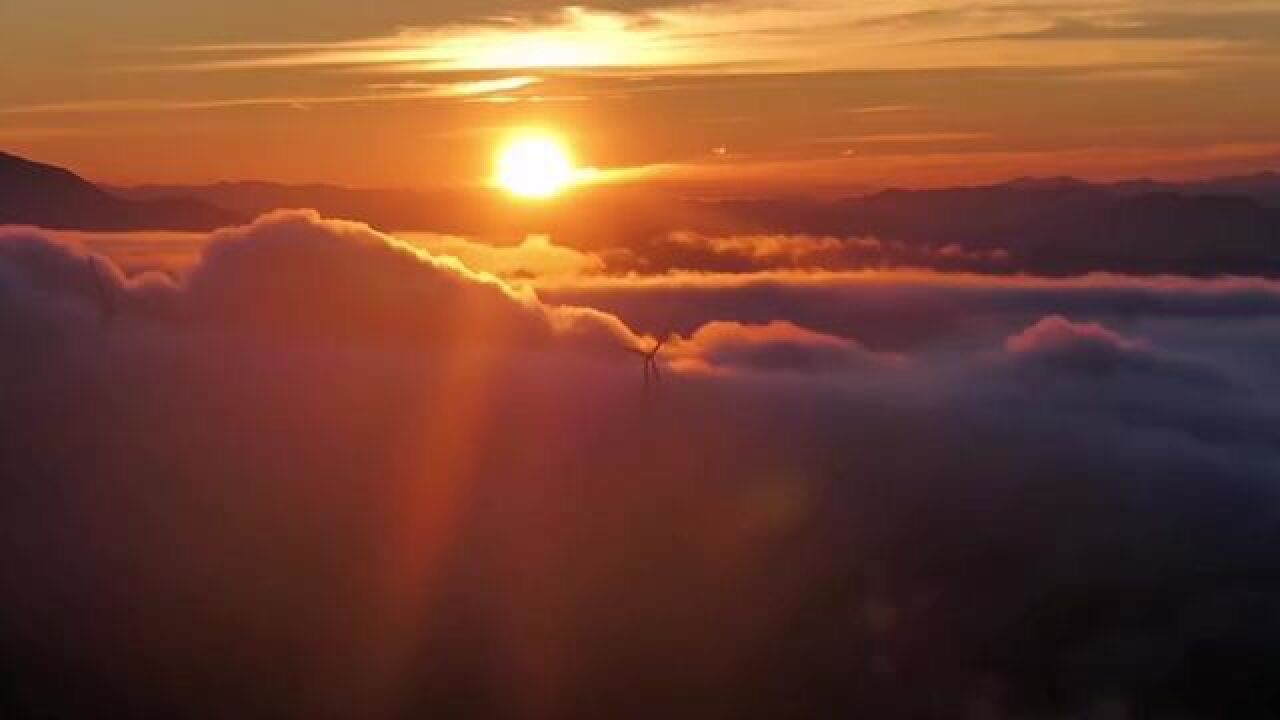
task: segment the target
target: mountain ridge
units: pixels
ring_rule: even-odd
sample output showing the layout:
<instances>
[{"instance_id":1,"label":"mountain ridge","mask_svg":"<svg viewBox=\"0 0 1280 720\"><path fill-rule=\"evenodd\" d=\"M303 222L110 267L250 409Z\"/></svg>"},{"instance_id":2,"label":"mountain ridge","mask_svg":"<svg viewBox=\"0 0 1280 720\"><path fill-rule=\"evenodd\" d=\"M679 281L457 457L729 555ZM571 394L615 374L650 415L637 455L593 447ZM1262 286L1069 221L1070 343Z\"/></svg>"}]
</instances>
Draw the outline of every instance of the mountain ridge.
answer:
<instances>
[{"instance_id":1,"label":"mountain ridge","mask_svg":"<svg viewBox=\"0 0 1280 720\"><path fill-rule=\"evenodd\" d=\"M176 196L140 201L116 196L66 168L35 161L0 151L0 224L35 225L55 229L113 231L144 230L206 231L243 222L245 216L192 197Z\"/></svg>"},{"instance_id":2,"label":"mountain ridge","mask_svg":"<svg viewBox=\"0 0 1280 720\"><path fill-rule=\"evenodd\" d=\"M1114 183L1093 183L1069 177L1021 178L984 186L885 190L837 200L796 197L741 199L695 199L647 187L585 187L558 201L533 204L514 203L490 189L468 188L435 191L358 189L322 184L294 185L253 181L220 183L203 186L157 185L100 189L68 170L0 155L0 222L22 222L50 227L98 230L166 229L203 230L242 222L276 208L314 208L326 216L358 220L388 231L418 231L464 235L496 244L518 242L532 234L547 234L561 244L592 251L622 250L644 260L647 271L685 267L689 248L668 240L677 230L706 236L783 235L877 239L881 254L864 260L874 266L921 265L944 270L1065 275L1099 271L1144 274L1220 275L1229 274L1280 276L1280 174L1272 172L1173 183L1139 179ZM12 193L14 175L24 178L21 192Z\"/></svg>"}]
</instances>

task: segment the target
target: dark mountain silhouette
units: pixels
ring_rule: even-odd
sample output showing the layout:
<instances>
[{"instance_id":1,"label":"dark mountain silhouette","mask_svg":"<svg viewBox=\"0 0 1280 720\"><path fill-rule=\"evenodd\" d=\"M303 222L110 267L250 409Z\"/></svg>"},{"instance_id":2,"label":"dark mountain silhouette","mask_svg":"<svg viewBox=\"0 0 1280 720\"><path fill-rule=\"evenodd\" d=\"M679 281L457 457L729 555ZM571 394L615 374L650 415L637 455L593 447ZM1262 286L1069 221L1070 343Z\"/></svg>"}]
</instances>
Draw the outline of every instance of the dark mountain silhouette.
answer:
<instances>
[{"instance_id":1,"label":"dark mountain silhouette","mask_svg":"<svg viewBox=\"0 0 1280 720\"><path fill-rule=\"evenodd\" d=\"M800 196L769 196L747 199L715 199L691 200L680 193L625 187L596 188L577 192L592 204L603 203L611 211L653 207L659 201L670 211L676 203L706 222L714 218L732 227L744 224L722 216L744 213L747 226L763 223L772 230L795 230L814 225L837 230L841 228L839 205L857 205L860 200L884 206L884 194L924 193L929 200L955 205L993 206L1003 214L1006 205L1024 198L1049 198L1056 193L1066 198L1117 196L1132 197L1156 193L1170 193L1190 197L1213 196L1247 197L1267 207L1280 207L1280 173L1268 172L1251 175L1182 182L1164 182L1142 179L1109 184L1096 184L1070 177L1035 178L1025 177L986 187L871 191L834 204ZM107 188L112 194L139 202L189 197L251 217L278 208L312 207L327 215L359 219L386 229L473 232L502 226L492 216L498 214L533 216L550 224L562 224L568 219L558 218L555 205L515 212L506 201L484 187L441 190L384 189L359 189L326 184L291 185L268 182L228 182L205 185L153 185ZM592 214L597 209L573 202L573 214Z\"/></svg>"},{"instance_id":2,"label":"dark mountain silhouette","mask_svg":"<svg viewBox=\"0 0 1280 720\"><path fill-rule=\"evenodd\" d=\"M514 203L504 194L482 186L423 190L403 189L361 189L322 184L291 185L266 182L229 182L198 186L152 185L109 189L114 194L136 201L153 202L175 197L191 197L252 217L275 209L314 208L326 216L359 220L385 231L424 231L482 236L492 240L518 240L528 233L553 233L559 241L587 247L638 240L678 228L706 225L702 205L653 188L604 186L578 189L559 201L536 203Z\"/></svg>"},{"instance_id":3,"label":"dark mountain silhouette","mask_svg":"<svg viewBox=\"0 0 1280 720\"><path fill-rule=\"evenodd\" d=\"M549 233L560 243L593 250L625 248L628 252L613 256L616 270L750 268L750 262L731 262L668 239L675 230L708 235L807 234L841 238L874 238L880 244L850 243L850 251L825 261L847 267L909 266L953 270L1061 275L1089 272L1280 275L1280 174L1272 173L1175 183L1141 180L1101 185L1069 177L1022 178L990 186L925 189L893 189L835 200L798 197L692 198L667 189L633 185L582 188L556 203L521 204L483 187L429 190L348 188L331 185L290 185L262 182L223 183L200 186L146 186L100 190L68 171L0 155L0 221L86 229L205 229L235 223L277 208L315 208L325 215L365 221L383 230L416 230L471 235L495 242L521 239L528 233Z\"/></svg>"},{"instance_id":4,"label":"dark mountain silhouette","mask_svg":"<svg viewBox=\"0 0 1280 720\"><path fill-rule=\"evenodd\" d=\"M1253 194L1198 194L1161 190L1137 193L1135 186L1114 187L1064 179L1037 181L1023 179L995 186L914 190L895 189L830 203L761 201L721 203L720 210L760 232L797 232L839 237L871 237L883 241L874 257L862 259L882 266L920 265L942 269L1059 275L1098 271L1203 275L1226 274L1280 274L1280 208L1263 205ZM1265 181L1251 187L1242 181L1209 181L1193 184L1193 188L1265 188Z\"/></svg>"},{"instance_id":5,"label":"dark mountain silhouette","mask_svg":"<svg viewBox=\"0 0 1280 720\"><path fill-rule=\"evenodd\" d=\"M202 231L244 222L245 216L197 199L177 196L145 201L135 201L114 196L67 170L0 152L0 224L26 224L61 229L116 231L135 230L181 230Z\"/></svg>"},{"instance_id":6,"label":"dark mountain silhouette","mask_svg":"<svg viewBox=\"0 0 1280 720\"><path fill-rule=\"evenodd\" d=\"M1261 174L1172 184L1143 180L1100 185L1070 177L1022 178L990 186L928 189L892 189L833 201L801 197L696 199L661 190L629 186L582 189L564 203L518 207L491 190L357 190L328 185L291 186L268 183L227 183L200 187L152 186L118 190L127 198L149 201L187 195L251 216L280 207L313 207L328 215L360 219L387 230L429 230L515 240L530 232L549 232L561 243L592 249L628 248L616 270L709 269L749 269L752 265L690 250L687 243L667 242L672 230L690 231L706 235L807 234L844 238L875 238L882 243L871 253L862 246L835 260L851 266L917 266L935 269L1060 275L1090 272L1280 275L1280 173Z\"/></svg>"},{"instance_id":7,"label":"dark mountain silhouette","mask_svg":"<svg viewBox=\"0 0 1280 720\"><path fill-rule=\"evenodd\" d=\"M1179 183L1171 183L1143 179L1117 183L1111 186L1114 191L1128 195L1137 195L1163 192L1194 196L1225 196L1248 197L1265 206L1280 208L1280 173L1269 171L1251 175L1237 176Z\"/></svg>"},{"instance_id":8,"label":"dark mountain silhouette","mask_svg":"<svg viewBox=\"0 0 1280 720\"><path fill-rule=\"evenodd\" d=\"M194 186L168 185L147 185L124 188L110 188L112 193L136 201L151 202L184 196L198 198L205 202L252 217L277 209L313 208L328 216L357 219L388 229L427 229L442 230L441 222L451 226L450 216L466 217L465 207L477 202L479 193L462 191L427 192L403 189L359 189L323 184L288 185L269 182L246 181Z\"/></svg>"},{"instance_id":9,"label":"dark mountain silhouette","mask_svg":"<svg viewBox=\"0 0 1280 720\"><path fill-rule=\"evenodd\" d=\"M1130 197L1158 193L1171 193L1190 197L1211 196L1247 197L1265 206L1280 207L1280 173L1267 171L1248 175L1230 176L1188 181L1160 181L1147 178L1129 180L1106 184L1095 184L1069 176L1052 177L1048 178L1024 177L1004 183L1001 187L1023 190L1061 190L1091 187L1101 188L1113 193Z\"/></svg>"}]
</instances>

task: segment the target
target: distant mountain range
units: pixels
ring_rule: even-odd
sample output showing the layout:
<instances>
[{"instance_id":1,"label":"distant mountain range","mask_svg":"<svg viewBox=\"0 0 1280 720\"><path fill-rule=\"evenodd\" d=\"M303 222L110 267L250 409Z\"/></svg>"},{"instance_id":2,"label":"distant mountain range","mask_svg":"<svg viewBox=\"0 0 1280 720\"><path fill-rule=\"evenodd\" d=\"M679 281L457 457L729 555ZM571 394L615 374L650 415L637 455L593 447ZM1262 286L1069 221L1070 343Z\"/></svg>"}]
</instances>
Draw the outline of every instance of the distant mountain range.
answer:
<instances>
[{"instance_id":1,"label":"distant mountain range","mask_svg":"<svg viewBox=\"0 0 1280 720\"><path fill-rule=\"evenodd\" d=\"M1249 198L1264 206L1280 208L1280 173L1269 171L1255 174L1179 182L1158 181L1147 178L1104 184L1094 184L1071 177L1039 178L1021 178L1004 183L1003 187L1027 190L1059 190L1086 187L1094 187L1104 189L1118 195L1131 196L1159 193L1170 193L1191 197L1224 196Z\"/></svg>"},{"instance_id":2,"label":"distant mountain range","mask_svg":"<svg viewBox=\"0 0 1280 720\"><path fill-rule=\"evenodd\" d=\"M105 188L118 197L145 202L191 198L253 218L271 209L309 207L331 216L358 219L389 230L431 230L443 232L475 232L502 227L492 216L514 213L488 190L470 189L424 191L401 189L356 189L324 184L291 185L266 182L232 182L203 185L151 185ZM903 193L915 193L926 202L965 195L973 199L986 196L999 206L1024 193L1039 198L1085 190L1097 191L1095 197L1135 197L1152 194L1173 194L1189 198L1212 197L1247 198L1264 207L1280 208L1280 173L1267 172L1250 175L1184 182L1165 182L1143 179L1110 184L1096 184L1069 177L1047 178L1021 178L993 186L945 189L891 190L869 193L831 203L801 198L764 197L758 200L722 200L686 201L679 215L719 215L722 210L732 214L744 209L776 207L780 216L797 210L825 215L840 207L856 213L862 203L878 204L887 196L901 197ZM610 212L654 207L654 194L630 189L603 188L583 192L592 203L602 202ZM533 215L540 221L557 225L555 208L536 213L527 210L516 215ZM576 202L573 213L594 212ZM787 219L791 229L798 230L793 219ZM668 195L665 204L670 205L675 198Z\"/></svg>"},{"instance_id":3,"label":"distant mountain range","mask_svg":"<svg viewBox=\"0 0 1280 720\"><path fill-rule=\"evenodd\" d=\"M1280 172L1263 172L1256 174L1178 183L1168 183L1144 179L1122 182L1108 186L1113 190L1128 195L1136 195L1154 193L1174 193L1191 196L1220 196L1247 197L1267 207L1280 208Z\"/></svg>"},{"instance_id":4,"label":"distant mountain range","mask_svg":"<svg viewBox=\"0 0 1280 720\"><path fill-rule=\"evenodd\" d=\"M472 235L497 241L518 240L528 233L549 233L560 243L591 249L624 248L648 271L680 266L676 258L663 255L663 238L676 229L707 235L784 234L872 238L881 241L881 256L860 261L978 271L1066 274L1100 270L1139 273L1280 275L1280 174L1273 172L1179 183L1139 180L1102 185L1071 178L1022 178L998 185L933 189L892 189L833 201L798 197L767 197L752 199L695 199L637 186L582 188L564 202L521 206L483 188L430 191L353 189L330 185L290 185L262 182L100 188L65 170L0 153L0 222L93 230L203 230L240 223L275 208L313 207L328 216L360 220L385 230L415 230Z\"/></svg>"},{"instance_id":5,"label":"distant mountain range","mask_svg":"<svg viewBox=\"0 0 1280 720\"><path fill-rule=\"evenodd\" d=\"M479 201L479 193L462 190L454 192L429 192L394 189L356 189L324 184L289 185L266 182L225 182L216 184L192 186L172 185L150 185L106 188L113 194L133 201L150 202L177 197L189 197L251 217L279 208L314 208L327 216L362 220L389 230L447 230L439 225L457 226L453 218L463 215L461 205L469 206Z\"/></svg>"},{"instance_id":6,"label":"distant mountain range","mask_svg":"<svg viewBox=\"0 0 1280 720\"><path fill-rule=\"evenodd\" d=\"M1177 185L1141 181L1100 186L1076 180L1020 180L995 186L917 190L890 190L831 203L753 201L735 203L721 210L758 228L843 237L859 236L886 241L880 260L890 265L924 265L943 269L1060 275L1102 270L1135 274L1170 273L1193 275L1228 274L1280 275L1280 205L1263 204L1260 197L1280 190L1280 176L1268 174L1247 178L1232 178Z\"/></svg>"},{"instance_id":7,"label":"distant mountain range","mask_svg":"<svg viewBox=\"0 0 1280 720\"><path fill-rule=\"evenodd\" d=\"M170 196L146 200L130 200L111 194L67 170L0 152L0 223L36 225L56 229L105 230L206 230L244 222L245 215L187 196Z\"/></svg>"}]
</instances>

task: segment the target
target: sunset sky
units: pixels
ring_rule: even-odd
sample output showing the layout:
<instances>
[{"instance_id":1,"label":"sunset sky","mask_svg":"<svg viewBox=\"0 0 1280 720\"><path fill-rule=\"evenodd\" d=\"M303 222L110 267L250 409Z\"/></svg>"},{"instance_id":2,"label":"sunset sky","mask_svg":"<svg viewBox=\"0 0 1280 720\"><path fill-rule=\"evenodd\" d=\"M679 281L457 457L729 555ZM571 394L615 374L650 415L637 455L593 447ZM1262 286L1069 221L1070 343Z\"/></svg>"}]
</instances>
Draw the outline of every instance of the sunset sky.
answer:
<instances>
[{"instance_id":1,"label":"sunset sky","mask_svg":"<svg viewBox=\"0 0 1280 720\"><path fill-rule=\"evenodd\" d=\"M453 720L1083 720L1280 718L1280 0L604 0L576 7L549 0L0 0L0 719Z\"/></svg>"},{"instance_id":2,"label":"sunset sky","mask_svg":"<svg viewBox=\"0 0 1280 720\"><path fill-rule=\"evenodd\" d=\"M621 180L686 183L718 189L919 185L982 182L1024 175L1185 177L1261 170L1280 164L1280 6L1270 0L1059 0L1013 3L960 0L719 0L708 2L621 0L576 8L540 0L309 0L217 0L102 2L95 0L48 0L0 4L0 147L119 184L255 179L375 187L471 186L485 181L495 144L518 127L550 128L562 136L583 163Z\"/></svg>"}]
</instances>

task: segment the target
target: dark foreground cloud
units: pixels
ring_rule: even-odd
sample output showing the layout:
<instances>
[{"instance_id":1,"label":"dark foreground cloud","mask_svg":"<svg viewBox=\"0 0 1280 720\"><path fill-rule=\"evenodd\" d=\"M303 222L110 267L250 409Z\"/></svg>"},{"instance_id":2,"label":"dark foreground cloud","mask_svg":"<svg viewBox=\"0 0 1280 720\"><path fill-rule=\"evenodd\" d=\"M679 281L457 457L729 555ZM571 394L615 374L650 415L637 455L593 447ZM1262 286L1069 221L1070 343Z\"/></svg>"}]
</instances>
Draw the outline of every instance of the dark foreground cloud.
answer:
<instances>
[{"instance_id":1,"label":"dark foreground cloud","mask_svg":"<svg viewBox=\"0 0 1280 720\"><path fill-rule=\"evenodd\" d=\"M1081 296L1038 289L1007 314L1005 288L925 293L956 321L946 337L887 355L849 331L749 319L681 330L662 391L644 395L635 358L616 346L641 341L609 314L559 305L354 225L289 212L215 235L198 263L177 279L124 277L101 260L122 307L104 324L82 251L27 230L0 236L0 468L5 469L0 540L0 662L5 716L270 717L1092 717L1257 717L1275 713L1280 637L1278 376L1257 334L1165 306L1199 307L1203 288L1169 283L1123 324L1078 313ZM900 290L886 283L863 288L860 300L891 307ZM1263 328L1273 317L1257 309L1246 320Z\"/></svg>"}]
</instances>

